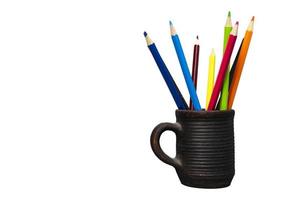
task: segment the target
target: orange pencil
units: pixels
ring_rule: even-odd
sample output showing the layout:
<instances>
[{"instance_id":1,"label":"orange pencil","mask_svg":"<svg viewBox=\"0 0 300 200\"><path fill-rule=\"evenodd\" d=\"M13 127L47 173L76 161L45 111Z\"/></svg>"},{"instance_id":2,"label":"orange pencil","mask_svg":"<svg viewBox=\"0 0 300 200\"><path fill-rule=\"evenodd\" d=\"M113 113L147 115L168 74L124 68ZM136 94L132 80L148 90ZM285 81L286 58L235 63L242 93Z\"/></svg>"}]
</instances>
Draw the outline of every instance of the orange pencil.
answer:
<instances>
[{"instance_id":1,"label":"orange pencil","mask_svg":"<svg viewBox=\"0 0 300 200\"><path fill-rule=\"evenodd\" d=\"M235 71L233 75L232 81L230 85L229 94L228 105L228 109L231 109L233 104L236 93L243 68L247 54L249 46L251 41L253 30L254 20L254 16L253 16L248 26L247 30L245 34L243 43L241 49L240 53L239 53Z\"/></svg>"}]
</instances>

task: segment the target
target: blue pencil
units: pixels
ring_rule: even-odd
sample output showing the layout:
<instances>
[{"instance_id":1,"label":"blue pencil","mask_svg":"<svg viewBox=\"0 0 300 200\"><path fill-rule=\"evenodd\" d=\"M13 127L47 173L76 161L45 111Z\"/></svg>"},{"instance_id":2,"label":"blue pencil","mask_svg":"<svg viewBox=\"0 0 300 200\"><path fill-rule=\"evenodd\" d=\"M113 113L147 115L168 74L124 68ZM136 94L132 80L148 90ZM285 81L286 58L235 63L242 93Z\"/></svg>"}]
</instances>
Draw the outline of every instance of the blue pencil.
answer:
<instances>
[{"instance_id":1,"label":"blue pencil","mask_svg":"<svg viewBox=\"0 0 300 200\"><path fill-rule=\"evenodd\" d=\"M183 97L181 93L171 75L163 60L158 51L155 45L146 32L144 32L145 40L146 38L147 45L149 49L152 54L155 61L167 85L178 108L178 109L187 110L188 108L188 106Z\"/></svg>"},{"instance_id":2,"label":"blue pencil","mask_svg":"<svg viewBox=\"0 0 300 200\"><path fill-rule=\"evenodd\" d=\"M191 76L187 63L182 47L178 36L174 27L171 21L170 22L170 27L172 39L177 55L178 59L180 63L183 74L189 91L192 102L196 111L197 111L201 110L201 106L199 101L198 98L194 84L192 79Z\"/></svg>"}]
</instances>

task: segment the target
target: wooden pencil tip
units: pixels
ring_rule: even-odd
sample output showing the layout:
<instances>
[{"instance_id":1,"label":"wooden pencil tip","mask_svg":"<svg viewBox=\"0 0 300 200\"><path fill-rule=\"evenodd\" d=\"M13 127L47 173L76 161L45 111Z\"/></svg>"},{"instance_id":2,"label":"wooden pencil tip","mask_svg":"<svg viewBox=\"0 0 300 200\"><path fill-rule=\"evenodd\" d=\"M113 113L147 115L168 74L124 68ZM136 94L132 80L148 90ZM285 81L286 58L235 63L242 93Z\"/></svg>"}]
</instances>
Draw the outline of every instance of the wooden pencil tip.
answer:
<instances>
[{"instance_id":1,"label":"wooden pencil tip","mask_svg":"<svg viewBox=\"0 0 300 200\"><path fill-rule=\"evenodd\" d=\"M146 41L146 42L149 47L152 43L153 45L153 42L145 30L144 34Z\"/></svg>"},{"instance_id":2,"label":"wooden pencil tip","mask_svg":"<svg viewBox=\"0 0 300 200\"><path fill-rule=\"evenodd\" d=\"M239 23L238 21L237 21L234 26L230 34L231 35L237 36L238 29Z\"/></svg>"},{"instance_id":3,"label":"wooden pencil tip","mask_svg":"<svg viewBox=\"0 0 300 200\"><path fill-rule=\"evenodd\" d=\"M195 45L199 45L200 44L198 34L196 37Z\"/></svg>"},{"instance_id":4,"label":"wooden pencil tip","mask_svg":"<svg viewBox=\"0 0 300 200\"><path fill-rule=\"evenodd\" d=\"M232 12L228 11L228 17L231 17L231 13Z\"/></svg>"},{"instance_id":5,"label":"wooden pencil tip","mask_svg":"<svg viewBox=\"0 0 300 200\"><path fill-rule=\"evenodd\" d=\"M170 32L172 36L173 36L177 34L174 26L172 22L170 21L169 20L170 28Z\"/></svg>"},{"instance_id":6,"label":"wooden pencil tip","mask_svg":"<svg viewBox=\"0 0 300 200\"><path fill-rule=\"evenodd\" d=\"M231 29L232 25L231 17L231 13L229 10L228 15L226 19L225 27L230 27Z\"/></svg>"},{"instance_id":7,"label":"wooden pencil tip","mask_svg":"<svg viewBox=\"0 0 300 200\"><path fill-rule=\"evenodd\" d=\"M254 16L253 16L247 28L247 31L253 31L254 21Z\"/></svg>"},{"instance_id":8,"label":"wooden pencil tip","mask_svg":"<svg viewBox=\"0 0 300 200\"><path fill-rule=\"evenodd\" d=\"M215 52L214 48L212 48L211 53L211 55L215 55Z\"/></svg>"}]
</instances>

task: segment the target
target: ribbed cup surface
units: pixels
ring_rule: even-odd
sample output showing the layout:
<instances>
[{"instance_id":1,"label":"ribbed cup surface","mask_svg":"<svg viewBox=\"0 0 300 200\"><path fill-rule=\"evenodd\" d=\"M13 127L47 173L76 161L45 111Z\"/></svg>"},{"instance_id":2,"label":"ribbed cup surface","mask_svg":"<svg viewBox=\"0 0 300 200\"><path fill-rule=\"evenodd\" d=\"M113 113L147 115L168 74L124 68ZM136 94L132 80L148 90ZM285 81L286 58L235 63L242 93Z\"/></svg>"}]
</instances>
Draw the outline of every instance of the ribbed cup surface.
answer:
<instances>
[{"instance_id":1,"label":"ribbed cup surface","mask_svg":"<svg viewBox=\"0 0 300 200\"><path fill-rule=\"evenodd\" d=\"M234 136L233 123L234 111L209 111L211 112L202 111L198 112L177 110L176 113L177 121L182 127L182 132L181 136L177 138L177 143L176 147L177 153L177 158L181 161L182 169L176 169L180 179L183 184L195 187L205 187L209 188L224 187L230 184L234 174Z\"/></svg>"}]
</instances>

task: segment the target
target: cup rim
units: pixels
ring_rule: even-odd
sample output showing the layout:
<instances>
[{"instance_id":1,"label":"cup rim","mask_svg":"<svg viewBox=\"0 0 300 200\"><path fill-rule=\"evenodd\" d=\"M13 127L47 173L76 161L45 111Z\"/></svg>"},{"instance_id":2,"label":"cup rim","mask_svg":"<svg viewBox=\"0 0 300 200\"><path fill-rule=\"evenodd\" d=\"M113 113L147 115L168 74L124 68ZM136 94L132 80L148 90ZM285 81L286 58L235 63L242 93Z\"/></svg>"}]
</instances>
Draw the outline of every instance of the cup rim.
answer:
<instances>
[{"instance_id":1,"label":"cup rim","mask_svg":"<svg viewBox=\"0 0 300 200\"><path fill-rule=\"evenodd\" d=\"M228 110L214 110L210 111L204 110L199 111L189 110L182 110L176 109L175 113L177 117L183 118L181 117L188 118L195 118L202 117L200 118L209 117L233 117L235 113L235 111L234 109Z\"/></svg>"}]
</instances>

